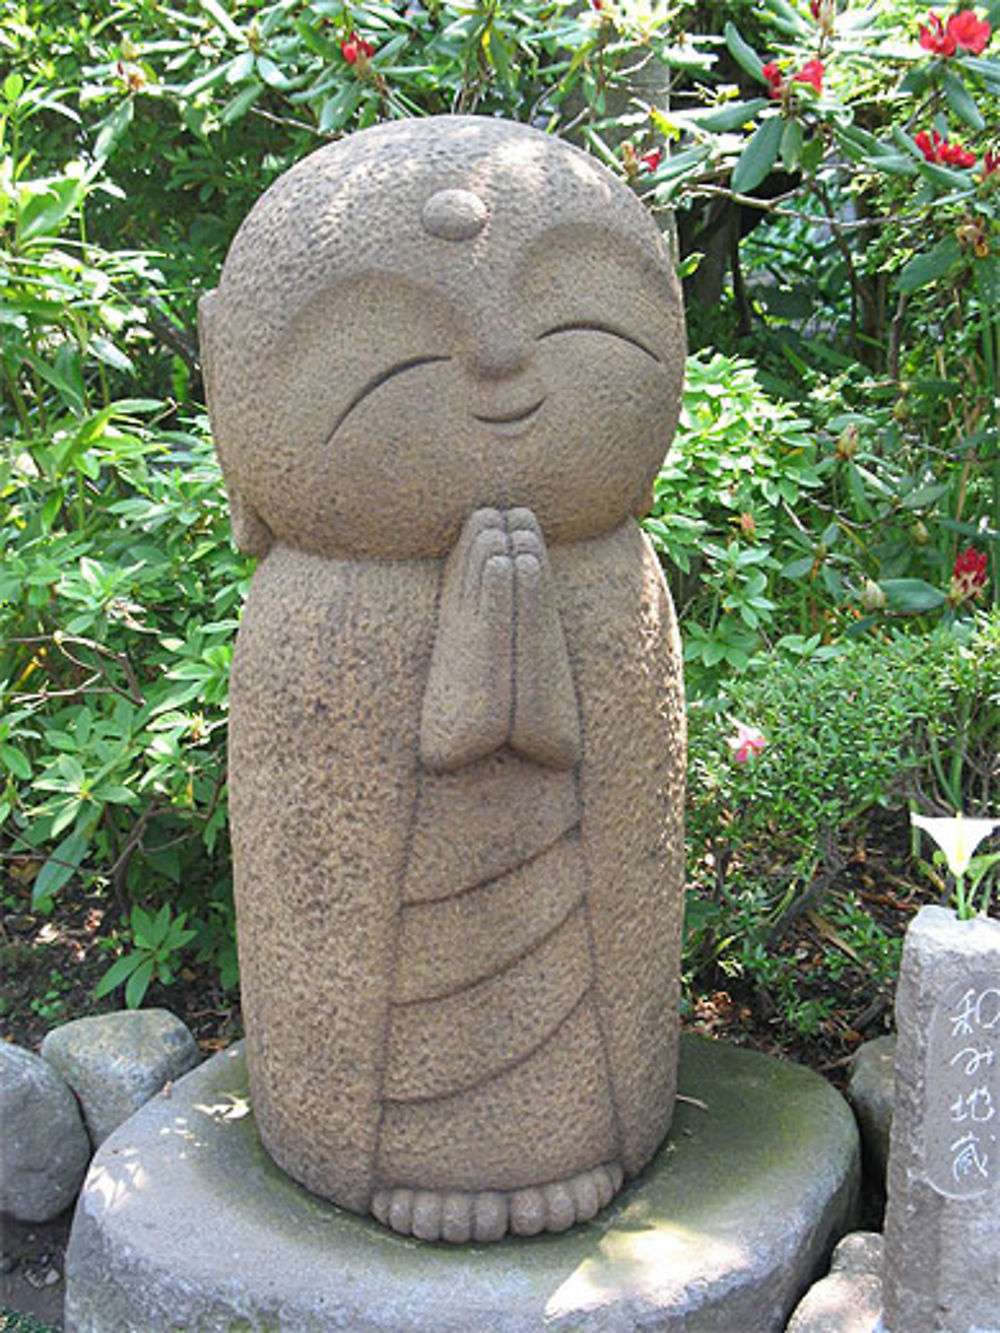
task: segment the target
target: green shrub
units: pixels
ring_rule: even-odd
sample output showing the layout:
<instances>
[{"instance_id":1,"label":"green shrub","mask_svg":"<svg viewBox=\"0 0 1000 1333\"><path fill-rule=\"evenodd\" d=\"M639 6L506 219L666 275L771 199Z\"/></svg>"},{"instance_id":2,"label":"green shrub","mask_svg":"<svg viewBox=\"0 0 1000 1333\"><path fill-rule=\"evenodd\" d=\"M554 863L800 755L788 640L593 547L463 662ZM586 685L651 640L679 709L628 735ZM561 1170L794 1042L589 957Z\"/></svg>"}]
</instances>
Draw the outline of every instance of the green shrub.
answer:
<instances>
[{"instance_id":1,"label":"green shrub","mask_svg":"<svg viewBox=\"0 0 1000 1333\"><path fill-rule=\"evenodd\" d=\"M747 977L770 994L787 1021L801 1028L819 1020L815 1005L800 1013L801 970L796 959L777 948L784 932L805 911L818 912L866 964L867 977L888 985L899 949L850 898L826 905L824 899L870 820L895 827L906 845L908 807L963 808L966 814L984 813L1000 779L1000 613L995 611L957 628L942 628L930 635L844 643L818 660L797 660L780 651L757 657L750 672L730 682L725 698L695 704L690 711L688 829L690 891L687 916L687 966L691 975L709 966ZM767 744L738 763L728 741L739 722L760 731ZM823 963L829 978L843 965L843 955L833 950Z\"/></svg>"}]
</instances>

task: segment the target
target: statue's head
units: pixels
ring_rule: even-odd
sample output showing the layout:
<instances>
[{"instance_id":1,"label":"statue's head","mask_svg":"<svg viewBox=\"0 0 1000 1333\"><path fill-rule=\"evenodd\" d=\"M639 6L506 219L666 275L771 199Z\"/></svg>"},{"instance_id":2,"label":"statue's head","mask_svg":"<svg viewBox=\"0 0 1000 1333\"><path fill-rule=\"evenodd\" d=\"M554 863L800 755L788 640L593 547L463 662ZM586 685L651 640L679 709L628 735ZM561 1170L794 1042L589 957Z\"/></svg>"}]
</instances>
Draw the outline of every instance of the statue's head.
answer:
<instances>
[{"instance_id":1,"label":"statue's head","mask_svg":"<svg viewBox=\"0 0 1000 1333\"><path fill-rule=\"evenodd\" d=\"M554 138L518 124L484 118L444 117L384 124L323 148L283 175L259 200L234 239L218 288L201 302L201 335L212 422L233 506L237 541L261 554L272 540L335 556L422 558L445 554L472 509L530 507L550 543L598 536L640 509L675 429L685 356L679 289L656 227L632 193L587 155Z\"/></svg>"}]
</instances>

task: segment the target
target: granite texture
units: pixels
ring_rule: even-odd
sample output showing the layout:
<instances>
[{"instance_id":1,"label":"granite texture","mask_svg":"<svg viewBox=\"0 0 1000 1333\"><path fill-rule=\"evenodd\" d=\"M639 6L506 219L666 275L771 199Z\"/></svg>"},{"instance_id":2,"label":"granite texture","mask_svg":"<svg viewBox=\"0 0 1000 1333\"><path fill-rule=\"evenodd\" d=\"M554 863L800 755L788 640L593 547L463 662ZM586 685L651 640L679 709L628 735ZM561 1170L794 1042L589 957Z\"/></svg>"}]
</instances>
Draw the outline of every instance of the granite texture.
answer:
<instances>
[{"instance_id":1,"label":"granite texture","mask_svg":"<svg viewBox=\"0 0 1000 1333\"><path fill-rule=\"evenodd\" d=\"M319 150L282 177L258 202L234 240L217 290L202 302L201 327L210 409L239 545L260 557L237 642L231 688L230 797L242 986L254 1104L264 1142L289 1174L318 1193L426 1239L557 1230L587 1217L648 1161L670 1126L675 1084L683 861L684 707L676 621L656 558L636 524L677 422L685 348L678 285L654 224L629 190L583 153L529 128L491 119L446 117L380 126Z\"/></svg>"},{"instance_id":2,"label":"granite texture","mask_svg":"<svg viewBox=\"0 0 1000 1333\"><path fill-rule=\"evenodd\" d=\"M797 1307L785 1333L881 1333L883 1241L879 1232L852 1232L838 1243L831 1260L830 1273L815 1283Z\"/></svg>"},{"instance_id":3,"label":"granite texture","mask_svg":"<svg viewBox=\"0 0 1000 1333\"><path fill-rule=\"evenodd\" d=\"M924 907L907 930L896 999L897 1052L895 1104L890 1146L884 1277L885 1325L893 1333L1000 1333L1000 922L981 917L963 922L941 907Z\"/></svg>"},{"instance_id":4,"label":"granite texture","mask_svg":"<svg viewBox=\"0 0 1000 1333\"><path fill-rule=\"evenodd\" d=\"M237 1047L212 1059L175 1086L170 1099L154 1099L100 1148L81 1198L67 1256L66 1333L171 1333L325 1333L332 1328L372 1333L779 1333L798 1298L827 1263L833 1243L853 1222L859 1175L857 1129L847 1104L822 1078L803 1068L701 1037L681 1039L680 1099L670 1136L647 1170L591 1222L559 1235L492 1245L424 1245L347 1212L297 1186L277 1168L261 1145L248 1092L245 1062Z\"/></svg>"},{"instance_id":5,"label":"granite texture","mask_svg":"<svg viewBox=\"0 0 1000 1333\"><path fill-rule=\"evenodd\" d=\"M861 1132L866 1179L880 1194L885 1191L891 1125L895 1092L896 1035L887 1035L864 1043L859 1047L852 1060L846 1094L855 1111Z\"/></svg>"},{"instance_id":6,"label":"granite texture","mask_svg":"<svg viewBox=\"0 0 1000 1333\"><path fill-rule=\"evenodd\" d=\"M90 1161L91 1147L76 1099L64 1080L40 1057L16 1045L0 1042L0 1214L8 1213L19 1221L41 1223L56 1217L74 1201Z\"/></svg>"},{"instance_id":7,"label":"granite texture","mask_svg":"<svg viewBox=\"0 0 1000 1333\"><path fill-rule=\"evenodd\" d=\"M95 1147L166 1084L188 1072L202 1059L196 1042L184 1023L164 1008L122 1011L77 1019L49 1031L41 1045L41 1056L64 1078L80 1101L89 1134Z\"/></svg>"}]
</instances>

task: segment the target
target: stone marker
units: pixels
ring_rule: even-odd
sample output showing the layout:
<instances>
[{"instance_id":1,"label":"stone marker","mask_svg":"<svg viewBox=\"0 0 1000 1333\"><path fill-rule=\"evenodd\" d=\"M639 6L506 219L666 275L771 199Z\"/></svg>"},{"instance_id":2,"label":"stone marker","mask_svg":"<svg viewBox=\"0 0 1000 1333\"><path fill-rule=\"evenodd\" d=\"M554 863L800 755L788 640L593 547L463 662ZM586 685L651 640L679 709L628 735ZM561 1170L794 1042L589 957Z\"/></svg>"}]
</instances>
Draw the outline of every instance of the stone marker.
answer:
<instances>
[{"instance_id":1,"label":"stone marker","mask_svg":"<svg viewBox=\"0 0 1000 1333\"><path fill-rule=\"evenodd\" d=\"M685 349L678 283L652 220L630 191L585 153L527 127L485 118L444 117L385 124L320 149L273 184L245 221L200 315L206 387L238 545L260 558L238 638L231 686L230 795L243 1001L253 1102L264 1142L280 1165L312 1190L420 1239L477 1240L563 1229L590 1216L647 1163L670 1126L675 1086L679 949L683 899L684 710L676 621L656 558L637 525L678 418Z\"/></svg>"},{"instance_id":2,"label":"stone marker","mask_svg":"<svg viewBox=\"0 0 1000 1333\"><path fill-rule=\"evenodd\" d=\"M998 1333L1000 1329L1000 923L982 917L959 922L950 910L925 906L907 931L896 1001L898 1035L895 1108L892 1128L885 1233L885 1326L893 1333Z\"/></svg>"},{"instance_id":3,"label":"stone marker","mask_svg":"<svg viewBox=\"0 0 1000 1333\"><path fill-rule=\"evenodd\" d=\"M336 1207L296 1185L262 1150L240 1050L234 1048L208 1061L174 1087L170 1100L155 1098L100 1148L81 1196L67 1258L66 1333L221 1333L243 1329L271 1333L633 1333L781 1333L791 1308L853 1218L859 1174L857 1129L848 1105L825 1080L807 1069L720 1042L685 1035L681 1040L680 1101L668 1140L644 1173L590 1223L556 1235L492 1245L424 1245Z\"/></svg>"},{"instance_id":4,"label":"stone marker","mask_svg":"<svg viewBox=\"0 0 1000 1333\"><path fill-rule=\"evenodd\" d=\"M91 1147L75 1097L63 1079L41 1058L18 1046L0 1042L0 1213L7 1212L21 1221L39 1223L53 1219L74 1201L90 1161Z\"/></svg>"},{"instance_id":5,"label":"stone marker","mask_svg":"<svg viewBox=\"0 0 1000 1333\"><path fill-rule=\"evenodd\" d=\"M200 1052L187 1026L164 1008L116 1012L74 1020L50 1031L41 1044L41 1056L66 1080L80 1101L93 1145L98 1146L122 1123L169 1082L182 1076L200 1062Z\"/></svg>"}]
</instances>

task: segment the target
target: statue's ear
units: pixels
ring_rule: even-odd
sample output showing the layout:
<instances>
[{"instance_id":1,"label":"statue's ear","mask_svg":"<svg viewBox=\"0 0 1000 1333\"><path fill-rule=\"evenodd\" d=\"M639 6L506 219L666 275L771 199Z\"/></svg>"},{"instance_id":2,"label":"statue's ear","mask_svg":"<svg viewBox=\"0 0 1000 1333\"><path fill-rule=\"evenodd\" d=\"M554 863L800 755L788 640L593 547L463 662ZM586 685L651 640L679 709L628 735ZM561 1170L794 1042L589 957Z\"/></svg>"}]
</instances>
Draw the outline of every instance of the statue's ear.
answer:
<instances>
[{"instance_id":1,"label":"statue's ear","mask_svg":"<svg viewBox=\"0 0 1000 1333\"><path fill-rule=\"evenodd\" d=\"M213 360L212 347L213 313L216 307L218 296L216 289L211 289L202 295L198 302L197 312L198 318L198 331L202 376L207 403L211 414L211 399L213 388Z\"/></svg>"},{"instance_id":2,"label":"statue's ear","mask_svg":"<svg viewBox=\"0 0 1000 1333\"><path fill-rule=\"evenodd\" d=\"M245 502L233 482L227 465L224 445L218 419L213 413L212 404L215 393L213 348L218 326L218 293L214 289L205 293L198 302L198 328L203 381L209 414L213 421L213 429L216 447L225 478L231 517L231 525L234 542L241 552L254 556L264 557L272 547L274 540L271 530L250 504Z\"/></svg>"}]
</instances>

